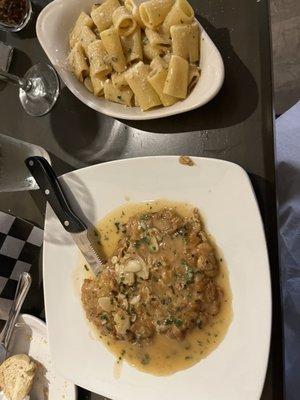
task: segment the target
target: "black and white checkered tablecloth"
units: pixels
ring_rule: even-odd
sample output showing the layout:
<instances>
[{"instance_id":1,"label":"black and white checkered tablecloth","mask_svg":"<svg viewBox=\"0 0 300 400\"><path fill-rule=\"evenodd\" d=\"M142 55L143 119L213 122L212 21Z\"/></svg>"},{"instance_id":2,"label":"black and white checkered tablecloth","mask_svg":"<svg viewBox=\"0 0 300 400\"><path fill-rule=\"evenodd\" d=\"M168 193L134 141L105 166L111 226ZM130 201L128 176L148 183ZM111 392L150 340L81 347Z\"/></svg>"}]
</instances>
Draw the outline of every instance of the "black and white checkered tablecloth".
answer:
<instances>
[{"instance_id":1,"label":"black and white checkered tablecloth","mask_svg":"<svg viewBox=\"0 0 300 400\"><path fill-rule=\"evenodd\" d=\"M38 255L43 241L43 230L22 219L0 211L0 320L6 320L14 297L18 279L20 274L24 271L29 272L32 264Z\"/></svg>"}]
</instances>

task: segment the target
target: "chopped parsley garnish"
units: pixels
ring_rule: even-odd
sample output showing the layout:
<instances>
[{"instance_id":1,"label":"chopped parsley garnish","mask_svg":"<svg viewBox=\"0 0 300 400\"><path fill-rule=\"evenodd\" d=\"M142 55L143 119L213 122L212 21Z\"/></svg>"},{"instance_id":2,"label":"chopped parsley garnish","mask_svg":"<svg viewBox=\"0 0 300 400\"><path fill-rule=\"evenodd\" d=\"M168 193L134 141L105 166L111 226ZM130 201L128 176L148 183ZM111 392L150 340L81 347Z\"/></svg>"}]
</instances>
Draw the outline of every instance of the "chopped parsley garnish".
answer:
<instances>
[{"instance_id":1,"label":"chopped parsley garnish","mask_svg":"<svg viewBox=\"0 0 300 400\"><path fill-rule=\"evenodd\" d=\"M120 100L122 100L122 97L119 95L116 97Z\"/></svg>"},{"instance_id":2,"label":"chopped parsley garnish","mask_svg":"<svg viewBox=\"0 0 300 400\"><path fill-rule=\"evenodd\" d=\"M150 252L155 253L158 249L159 248L155 245L150 245L149 248Z\"/></svg>"},{"instance_id":3,"label":"chopped parsley garnish","mask_svg":"<svg viewBox=\"0 0 300 400\"><path fill-rule=\"evenodd\" d=\"M120 230L120 222L115 222L114 224L117 230L118 233Z\"/></svg>"},{"instance_id":4,"label":"chopped parsley garnish","mask_svg":"<svg viewBox=\"0 0 300 400\"><path fill-rule=\"evenodd\" d=\"M181 266L184 267L185 271L184 276L184 284L187 285L193 282L194 278L195 271L187 264L185 260L182 260L181 262Z\"/></svg>"},{"instance_id":5,"label":"chopped parsley garnish","mask_svg":"<svg viewBox=\"0 0 300 400\"><path fill-rule=\"evenodd\" d=\"M87 265L85 263L84 267L86 271L89 271L89 269Z\"/></svg>"},{"instance_id":6,"label":"chopped parsley garnish","mask_svg":"<svg viewBox=\"0 0 300 400\"><path fill-rule=\"evenodd\" d=\"M150 239L146 236L145 236L140 239L140 240L146 244L149 245L150 243Z\"/></svg>"},{"instance_id":7,"label":"chopped parsley garnish","mask_svg":"<svg viewBox=\"0 0 300 400\"><path fill-rule=\"evenodd\" d=\"M141 241L140 240L136 240L134 243L134 247L137 248L139 248L141 245Z\"/></svg>"},{"instance_id":8,"label":"chopped parsley garnish","mask_svg":"<svg viewBox=\"0 0 300 400\"><path fill-rule=\"evenodd\" d=\"M142 220L148 220L150 217L150 215L146 213L144 214L139 218Z\"/></svg>"},{"instance_id":9,"label":"chopped parsley garnish","mask_svg":"<svg viewBox=\"0 0 300 400\"><path fill-rule=\"evenodd\" d=\"M147 237L145 236L135 241L134 244L135 247L138 248L143 244L149 245L150 243L150 239Z\"/></svg>"},{"instance_id":10,"label":"chopped parsley garnish","mask_svg":"<svg viewBox=\"0 0 300 400\"><path fill-rule=\"evenodd\" d=\"M186 285L192 283L194 279L194 272L192 268L188 267L187 266L186 271L184 277L184 281Z\"/></svg>"},{"instance_id":11,"label":"chopped parsley garnish","mask_svg":"<svg viewBox=\"0 0 300 400\"><path fill-rule=\"evenodd\" d=\"M174 318L174 324L177 325L175 326L179 328L181 325L182 327L183 321L179 318Z\"/></svg>"}]
</instances>

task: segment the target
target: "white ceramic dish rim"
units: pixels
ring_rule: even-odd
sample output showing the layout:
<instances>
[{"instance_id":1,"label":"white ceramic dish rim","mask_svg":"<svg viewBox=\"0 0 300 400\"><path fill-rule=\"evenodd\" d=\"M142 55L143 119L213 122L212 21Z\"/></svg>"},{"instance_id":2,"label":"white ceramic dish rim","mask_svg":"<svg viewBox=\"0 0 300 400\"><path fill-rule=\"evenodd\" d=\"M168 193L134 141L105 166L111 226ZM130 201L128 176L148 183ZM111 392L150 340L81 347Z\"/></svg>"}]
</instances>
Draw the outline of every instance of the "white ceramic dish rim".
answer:
<instances>
[{"instance_id":1,"label":"white ceramic dish rim","mask_svg":"<svg viewBox=\"0 0 300 400\"><path fill-rule=\"evenodd\" d=\"M127 108L119 104L113 103L109 106L101 101L107 101L97 98L89 93L82 83L77 90L74 84L74 79L71 72L66 69L66 62L58 62L55 54L58 51L52 46L47 37L47 30L46 23L48 15L57 7L59 9L61 4L72 3L73 0L54 0L45 7L38 16L36 24L36 31L38 39L44 51L62 79L71 92L86 105L95 110L106 115L116 118L131 120L148 120L162 118L182 113L196 109L204 105L214 98L220 90L223 84L225 75L223 59L219 51L202 26L199 24L202 30L201 51L203 54L203 42L207 47L213 53L214 57L212 65L216 70L215 79L211 84L207 93L200 93L199 101L191 103L191 96L195 92L196 96L201 76L192 94L184 100L179 102L172 106L168 107L162 107L144 112L135 107Z\"/></svg>"},{"instance_id":2,"label":"white ceramic dish rim","mask_svg":"<svg viewBox=\"0 0 300 400\"><path fill-rule=\"evenodd\" d=\"M24 314L20 314L18 318L23 318L25 324L27 325L37 333L34 334L41 334L43 338L47 339L48 337L48 332L46 323L37 317L30 314L22 313ZM70 382L67 383L70 385L70 390L72 393L72 395L69 391L68 395L71 394L71 398L66 399L69 400L76 400L77 398L77 390L75 385ZM0 399L7 400L3 393L1 391L0 395ZM52 371L52 376L56 376L53 373ZM40 332L37 330L40 329Z\"/></svg>"},{"instance_id":3,"label":"white ceramic dish rim","mask_svg":"<svg viewBox=\"0 0 300 400\"><path fill-rule=\"evenodd\" d=\"M270 279L269 268L267 272L268 278L267 287L265 287L264 300L266 300L267 307L268 309L266 325L266 329L264 332L264 341L265 345L264 349L265 355L263 365L264 363L264 367L259 369L264 372L261 374L256 392L260 395L262 391L263 387L264 379L267 367L268 358L267 356L269 349L271 326L271 294ZM264 233L262 221L259 211L255 195L249 178L245 171L240 167L233 163L221 160L216 160L208 158L193 157L194 160L205 161L220 163L226 165L230 165L233 167L238 168L247 180L252 193L252 201L254 200L257 211L257 215L259 219L258 223L262 226L258 229L262 229L262 233L264 237ZM120 164L138 160L149 159L157 160L157 158L172 159L178 159L178 156L163 156L155 157L149 156L151 157L142 157L131 159L120 160L108 162L104 164ZM83 382L78 382L76 383L90 390L92 388L83 384ZM108 392L103 391L101 395L111 396ZM94 165L83 169L85 170L91 169L97 167ZM62 176L63 178L74 173L71 172ZM265 240L264 245L266 256L267 254L267 250ZM46 302L46 310L47 308L47 300ZM256 400L260 397L255 397ZM44 287L46 282L44 280ZM46 292L46 286L45 288L45 294ZM50 350L51 348L51 342L50 344ZM70 376L67 377L70 379ZM49 206L48 209L49 212Z\"/></svg>"}]
</instances>

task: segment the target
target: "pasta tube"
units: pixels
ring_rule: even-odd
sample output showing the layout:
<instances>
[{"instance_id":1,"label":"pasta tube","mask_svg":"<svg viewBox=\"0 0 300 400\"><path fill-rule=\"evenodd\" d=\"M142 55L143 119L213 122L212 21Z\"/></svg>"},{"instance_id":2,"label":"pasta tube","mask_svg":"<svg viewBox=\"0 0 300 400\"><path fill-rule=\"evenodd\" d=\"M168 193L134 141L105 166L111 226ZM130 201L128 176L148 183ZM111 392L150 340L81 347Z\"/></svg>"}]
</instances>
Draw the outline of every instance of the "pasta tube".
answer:
<instances>
[{"instance_id":1,"label":"pasta tube","mask_svg":"<svg viewBox=\"0 0 300 400\"><path fill-rule=\"evenodd\" d=\"M112 81L108 79L104 82L104 95L106 99L117 103L123 104L130 107L133 99L133 93L131 89L127 86L127 88L121 89L113 85Z\"/></svg>"},{"instance_id":2,"label":"pasta tube","mask_svg":"<svg viewBox=\"0 0 300 400\"><path fill-rule=\"evenodd\" d=\"M128 11L132 14L133 18L136 20L140 27L144 28L145 27L140 16L139 9L139 0L125 0L124 3L124 5Z\"/></svg>"},{"instance_id":3,"label":"pasta tube","mask_svg":"<svg viewBox=\"0 0 300 400\"><path fill-rule=\"evenodd\" d=\"M86 54L87 54L89 44L96 40L97 38L96 36L90 28L86 26L83 26L81 33L79 37L79 41L80 41L83 47Z\"/></svg>"},{"instance_id":4,"label":"pasta tube","mask_svg":"<svg viewBox=\"0 0 300 400\"><path fill-rule=\"evenodd\" d=\"M151 0L145 2L140 5L139 10L140 16L145 26L152 29L156 27L162 23L171 9L174 3L174 0Z\"/></svg>"},{"instance_id":5,"label":"pasta tube","mask_svg":"<svg viewBox=\"0 0 300 400\"><path fill-rule=\"evenodd\" d=\"M123 72L126 68L126 62L121 43L120 38L115 28L111 28L101 32L100 36L102 40L105 49L110 57L111 62L113 69L117 72Z\"/></svg>"},{"instance_id":6,"label":"pasta tube","mask_svg":"<svg viewBox=\"0 0 300 400\"><path fill-rule=\"evenodd\" d=\"M198 23L194 22L193 24L187 25L173 25L170 29L171 36L172 40L172 50L173 54L180 56L184 58L192 63L198 62L200 54L200 45L199 41L200 37L200 31Z\"/></svg>"},{"instance_id":7,"label":"pasta tube","mask_svg":"<svg viewBox=\"0 0 300 400\"><path fill-rule=\"evenodd\" d=\"M80 42L77 42L74 46L69 55L68 59L70 67L74 73L77 79L81 82L83 82L85 77L87 77L89 73L89 68L85 55L84 50Z\"/></svg>"},{"instance_id":8,"label":"pasta tube","mask_svg":"<svg viewBox=\"0 0 300 400\"><path fill-rule=\"evenodd\" d=\"M124 73L113 73L111 76L111 80L114 86L118 87L119 88L123 88L127 86L128 86L128 84L125 76L126 72L122 72Z\"/></svg>"},{"instance_id":9,"label":"pasta tube","mask_svg":"<svg viewBox=\"0 0 300 400\"><path fill-rule=\"evenodd\" d=\"M165 55L168 51L168 50L169 49L162 45L151 45L148 41L143 47L143 52L145 56L148 60L152 60L157 57Z\"/></svg>"},{"instance_id":10,"label":"pasta tube","mask_svg":"<svg viewBox=\"0 0 300 400\"><path fill-rule=\"evenodd\" d=\"M158 31L150 29L151 28L145 28L145 34L149 42L153 47L153 45L157 45L170 46L171 44L171 42L169 38L164 34Z\"/></svg>"},{"instance_id":11,"label":"pasta tube","mask_svg":"<svg viewBox=\"0 0 300 400\"><path fill-rule=\"evenodd\" d=\"M163 93L172 96L182 99L187 98L187 91L189 71L189 64L186 60L179 56L172 55L170 61L166 81L164 87Z\"/></svg>"},{"instance_id":12,"label":"pasta tube","mask_svg":"<svg viewBox=\"0 0 300 400\"><path fill-rule=\"evenodd\" d=\"M181 24L186 24L191 23L194 19L194 11L190 4L189 4L187 0L176 0L175 4L174 5L166 17L163 23L162 28L164 32L169 33L170 31L171 26Z\"/></svg>"},{"instance_id":13,"label":"pasta tube","mask_svg":"<svg viewBox=\"0 0 300 400\"><path fill-rule=\"evenodd\" d=\"M134 61L138 61L143 59L143 54L141 36L141 31L140 27L137 27L135 31L130 35L125 37L121 37L121 42L123 47L124 55L125 53L127 63L130 63Z\"/></svg>"},{"instance_id":14,"label":"pasta tube","mask_svg":"<svg viewBox=\"0 0 300 400\"><path fill-rule=\"evenodd\" d=\"M111 73L112 69L110 62L109 57L105 49L101 40L97 40L89 44L87 54L89 59L90 67L90 75L93 75L100 79L104 79Z\"/></svg>"},{"instance_id":15,"label":"pasta tube","mask_svg":"<svg viewBox=\"0 0 300 400\"><path fill-rule=\"evenodd\" d=\"M150 71L150 66L144 64L141 60L140 62L131 67L126 73L126 79L136 98L138 103L142 110L147 110L161 104L160 98L148 81L148 75Z\"/></svg>"},{"instance_id":16,"label":"pasta tube","mask_svg":"<svg viewBox=\"0 0 300 400\"><path fill-rule=\"evenodd\" d=\"M137 22L124 6L120 7L118 7L113 13L112 18L113 24L120 36L127 36L134 32L137 26Z\"/></svg>"},{"instance_id":17,"label":"pasta tube","mask_svg":"<svg viewBox=\"0 0 300 400\"><path fill-rule=\"evenodd\" d=\"M177 102L179 99L175 97L163 93L165 83L167 76L167 70L163 68L159 68L161 69L155 69L150 72L148 78L148 80L151 85L154 89L158 95L164 107L165 106L169 106Z\"/></svg>"},{"instance_id":18,"label":"pasta tube","mask_svg":"<svg viewBox=\"0 0 300 400\"><path fill-rule=\"evenodd\" d=\"M75 23L75 25L69 36L69 43L71 48L73 48L76 43L79 39L82 29L85 26L92 28L94 24L93 21L90 16L83 12L81 12L78 18Z\"/></svg>"},{"instance_id":19,"label":"pasta tube","mask_svg":"<svg viewBox=\"0 0 300 400\"><path fill-rule=\"evenodd\" d=\"M107 0L99 6L92 9L91 16L99 32L100 33L105 30L109 28L112 24L112 16L114 11L119 7L120 7L120 4L118 0Z\"/></svg>"},{"instance_id":20,"label":"pasta tube","mask_svg":"<svg viewBox=\"0 0 300 400\"><path fill-rule=\"evenodd\" d=\"M101 79L95 75L91 75L90 77L93 89L94 95L99 97L104 95L104 80Z\"/></svg>"},{"instance_id":21,"label":"pasta tube","mask_svg":"<svg viewBox=\"0 0 300 400\"><path fill-rule=\"evenodd\" d=\"M163 58L159 56L157 56L151 61L150 66L152 70L158 70L162 68L168 69L168 66L169 62L168 62Z\"/></svg>"}]
</instances>

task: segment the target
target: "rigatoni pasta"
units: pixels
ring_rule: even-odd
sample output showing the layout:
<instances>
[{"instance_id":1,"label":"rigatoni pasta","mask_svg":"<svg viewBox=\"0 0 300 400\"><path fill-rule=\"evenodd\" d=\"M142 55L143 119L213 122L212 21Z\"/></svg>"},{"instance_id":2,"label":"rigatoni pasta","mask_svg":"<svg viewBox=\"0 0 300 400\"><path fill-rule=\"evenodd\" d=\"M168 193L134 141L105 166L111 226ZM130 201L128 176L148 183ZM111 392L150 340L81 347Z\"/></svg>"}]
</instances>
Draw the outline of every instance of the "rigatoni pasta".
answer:
<instances>
[{"instance_id":1,"label":"rigatoni pasta","mask_svg":"<svg viewBox=\"0 0 300 400\"><path fill-rule=\"evenodd\" d=\"M149 28L145 28L145 34L147 38L147 39L151 45L160 45L167 46L165 47L171 46L171 42L170 38L166 35L160 32Z\"/></svg>"},{"instance_id":2,"label":"rigatoni pasta","mask_svg":"<svg viewBox=\"0 0 300 400\"><path fill-rule=\"evenodd\" d=\"M78 41L81 34L82 29L84 26L88 26L90 28L94 25L93 21L90 16L83 12L81 12L81 13L76 21L76 22L73 29L70 34L69 39L69 43L71 48L73 48L77 41Z\"/></svg>"},{"instance_id":3,"label":"rigatoni pasta","mask_svg":"<svg viewBox=\"0 0 300 400\"><path fill-rule=\"evenodd\" d=\"M148 80L151 85L157 93L164 107L165 106L170 106L180 100L177 98L164 93L164 88L167 76L167 70L164 68L159 68L157 69L153 69L148 76Z\"/></svg>"},{"instance_id":4,"label":"rigatoni pasta","mask_svg":"<svg viewBox=\"0 0 300 400\"><path fill-rule=\"evenodd\" d=\"M116 28L120 36L127 36L134 32L137 26L137 22L126 8L125 6L121 6L123 7L119 7L113 12L112 19L114 27Z\"/></svg>"},{"instance_id":5,"label":"rigatoni pasta","mask_svg":"<svg viewBox=\"0 0 300 400\"><path fill-rule=\"evenodd\" d=\"M128 36L122 37L121 36L121 41L125 57L128 64L134 62L143 60L143 53L141 35L141 30L139 26L138 26L132 34Z\"/></svg>"},{"instance_id":6,"label":"rigatoni pasta","mask_svg":"<svg viewBox=\"0 0 300 400\"><path fill-rule=\"evenodd\" d=\"M151 28L155 28L162 23L173 6L174 0L151 0L144 2L140 5L139 10L141 19L145 26Z\"/></svg>"},{"instance_id":7,"label":"rigatoni pasta","mask_svg":"<svg viewBox=\"0 0 300 400\"><path fill-rule=\"evenodd\" d=\"M172 53L186 59L191 63L199 62L199 55L200 51L199 40L200 35L199 28L199 24L195 23L188 25L183 24L171 26L170 30L172 41Z\"/></svg>"},{"instance_id":8,"label":"rigatoni pasta","mask_svg":"<svg viewBox=\"0 0 300 400\"><path fill-rule=\"evenodd\" d=\"M69 64L71 68L77 79L81 82L83 82L85 77L87 77L89 73L89 68L81 42L77 42L74 46L69 55Z\"/></svg>"},{"instance_id":9,"label":"rigatoni pasta","mask_svg":"<svg viewBox=\"0 0 300 400\"><path fill-rule=\"evenodd\" d=\"M88 45L87 55L89 60L90 66L90 75L93 75L100 79L106 78L112 71L112 67L110 63L110 59L107 53L101 40L98 39Z\"/></svg>"},{"instance_id":10,"label":"rigatoni pasta","mask_svg":"<svg viewBox=\"0 0 300 400\"><path fill-rule=\"evenodd\" d=\"M92 12L91 13L91 17L98 30L99 34L100 33L104 30L108 29L112 24L112 16L114 11L119 7L120 7L120 4L118 0L105 0L100 6L93 8Z\"/></svg>"},{"instance_id":11,"label":"rigatoni pasta","mask_svg":"<svg viewBox=\"0 0 300 400\"><path fill-rule=\"evenodd\" d=\"M142 110L147 110L156 106L161 105L161 102L159 96L150 84L147 78L151 70L150 66L146 65L141 61L130 68L126 73L126 79L130 87L134 93L140 106Z\"/></svg>"},{"instance_id":12,"label":"rigatoni pasta","mask_svg":"<svg viewBox=\"0 0 300 400\"><path fill-rule=\"evenodd\" d=\"M179 56L172 55L170 61L166 81L164 86L163 93L178 98L183 99L187 97L187 93L189 73L189 63L183 58Z\"/></svg>"},{"instance_id":13,"label":"rigatoni pasta","mask_svg":"<svg viewBox=\"0 0 300 400\"><path fill-rule=\"evenodd\" d=\"M150 64L151 70L158 70L162 68L166 69L167 71L169 62L170 61L166 61L165 58L158 56L159 57L155 57Z\"/></svg>"},{"instance_id":14,"label":"rigatoni pasta","mask_svg":"<svg viewBox=\"0 0 300 400\"><path fill-rule=\"evenodd\" d=\"M120 38L116 29L114 28L110 28L101 32L100 36L102 40L104 46L107 52L110 57L111 63L115 71L120 72L125 71L127 63L126 62L121 43Z\"/></svg>"},{"instance_id":15,"label":"rigatoni pasta","mask_svg":"<svg viewBox=\"0 0 300 400\"><path fill-rule=\"evenodd\" d=\"M165 46L159 45L152 45L148 42L143 46L143 50L145 58L150 61L159 56L162 56L166 54L167 50L166 50Z\"/></svg>"},{"instance_id":16,"label":"rigatoni pasta","mask_svg":"<svg viewBox=\"0 0 300 400\"><path fill-rule=\"evenodd\" d=\"M70 52L68 59L71 69L79 81L83 83L88 91L99 97L103 97L107 100L128 106L140 107L144 111L159 106L170 106L186 98L196 85L200 76L200 26L194 18L194 12L187 0L125 0L121 2L117 0L106 0L98 4L94 4L91 9L91 15L82 12L76 21L74 27L69 36Z\"/></svg>"},{"instance_id":17,"label":"rigatoni pasta","mask_svg":"<svg viewBox=\"0 0 300 400\"><path fill-rule=\"evenodd\" d=\"M138 24L141 28L145 28L145 25L144 25L140 16L139 7L139 0L125 0L124 3L124 5L127 9L132 15L135 20L136 20Z\"/></svg>"},{"instance_id":18,"label":"rigatoni pasta","mask_svg":"<svg viewBox=\"0 0 300 400\"><path fill-rule=\"evenodd\" d=\"M122 89L117 87L113 84L111 80L107 79L104 83L104 97L108 100L118 103L123 104L127 106L131 106L132 99L133 97L133 93L131 89L127 86L126 88Z\"/></svg>"},{"instance_id":19,"label":"rigatoni pasta","mask_svg":"<svg viewBox=\"0 0 300 400\"><path fill-rule=\"evenodd\" d=\"M189 24L193 22L194 18L194 11L190 4L189 4L187 0L176 0L175 3L168 14L167 15L162 25L162 28L164 32L169 33L170 31L171 26L181 24Z\"/></svg>"},{"instance_id":20,"label":"rigatoni pasta","mask_svg":"<svg viewBox=\"0 0 300 400\"><path fill-rule=\"evenodd\" d=\"M85 52L87 55L88 46L97 39L97 38L93 31L87 26L83 26L81 32L79 36L79 41L80 41Z\"/></svg>"},{"instance_id":21,"label":"rigatoni pasta","mask_svg":"<svg viewBox=\"0 0 300 400\"><path fill-rule=\"evenodd\" d=\"M99 96L97 97L103 96L104 92L104 81L105 80L101 79L95 75L90 75L91 83L93 88L93 92L95 96Z\"/></svg>"}]
</instances>

